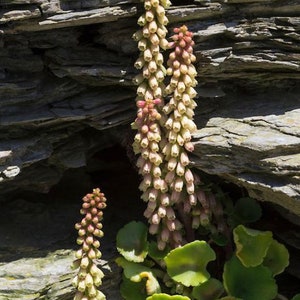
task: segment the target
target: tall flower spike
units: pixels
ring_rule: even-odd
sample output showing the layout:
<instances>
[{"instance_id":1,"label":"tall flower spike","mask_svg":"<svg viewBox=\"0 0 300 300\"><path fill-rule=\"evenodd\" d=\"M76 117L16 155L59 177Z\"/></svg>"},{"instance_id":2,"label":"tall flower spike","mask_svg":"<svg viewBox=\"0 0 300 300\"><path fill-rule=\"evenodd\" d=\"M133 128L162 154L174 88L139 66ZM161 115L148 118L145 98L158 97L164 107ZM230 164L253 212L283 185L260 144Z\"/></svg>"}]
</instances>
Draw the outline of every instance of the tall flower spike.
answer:
<instances>
[{"instance_id":1,"label":"tall flower spike","mask_svg":"<svg viewBox=\"0 0 300 300\"><path fill-rule=\"evenodd\" d=\"M168 202L168 186L166 182L163 178L162 169L162 165L164 158L161 150L166 140L162 125L165 121L164 115L162 111L163 104L163 95L165 87L163 82L165 77L166 71L163 65L163 56L160 50L165 50L168 46L168 42L166 39L167 30L165 26L168 22L164 9L170 5L169 0L144 0L145 13L138 19L138 23L142 28L132 36L138 43L138 47L140 51L140 55L135 63L135 67L143 72L134 78L134 83L138 84L136 101L137 105L137 117L132 127L137 130L133 146L135 153L140 155L137 164L140 174L144 177L139 187L143 193L141 198L148 203L144 214L150 224L149 232L154 234L159 233L166 224L167 212L165 207ZM165 247L161 242L161 248Z\"/></svg>"},{"instance_id":2,"label":"tall flower spike","mask_svg":"<svg viewBox=\"0 0 300 300\"><path fill-rule=\"evenodd\" d=\"M192 33L188 31L186 26L174 29L175 34L172 37L172 41L168 46L174 50L170 54L167 63L168 67L167 71L167 75L171 76L169 84L166 88L166 93L170 94L170 100L163 108L166 120L164 125L167 136L167 141L162 151L166 161L164 172L166 176L165 178L169 185L170 200L170 206L169 210L173 210L173 216L178 215L187 228L187 220L190 215L192 207L197 204L197 198L195 191L194 175L190 169L188 152L193 151L193 146L191 142L192 134L196 130L196 126L193 120L194 112L196 105L194 98L196 95L194 88L197 84L196 77L197 73L193 63L196 59L193 53L194 42L192 38ZM184 242L181 230L182 226L178 221L177 217L177 227L168 220L167 227L170 231L169 235L164 232L163 241L167 235L172 247L178 247ZM189 219L190 229L192 229L192 221Z\"/></svg>"},{"instance_id":3,"label":"tall flower spike","mask_svg":"<svg viewBox=\"0 0 300 300\"><path fill-rule=\"evenodd\" d=\"M75 269L79 268L78 272L72 282L77 291L74 297L74 300L105 300L106 298L104 294L96 288L102 284L102 279L104 276L103 272L96 266L95 259L101 258L101 253L99 249L100 245L98 238L101 238L103 235L101 222L103 218L103 214L102 210L106 207L106 199L103 193L98 188L93 190L93 193L86 195L83 199L82 209L81 209L80 213L85 216L80 223L76 223L75 227L78 232L77 244L82 247L76 252L75 256L76 258L73 263L72 268Z\"/></svg>"}]
</instances>

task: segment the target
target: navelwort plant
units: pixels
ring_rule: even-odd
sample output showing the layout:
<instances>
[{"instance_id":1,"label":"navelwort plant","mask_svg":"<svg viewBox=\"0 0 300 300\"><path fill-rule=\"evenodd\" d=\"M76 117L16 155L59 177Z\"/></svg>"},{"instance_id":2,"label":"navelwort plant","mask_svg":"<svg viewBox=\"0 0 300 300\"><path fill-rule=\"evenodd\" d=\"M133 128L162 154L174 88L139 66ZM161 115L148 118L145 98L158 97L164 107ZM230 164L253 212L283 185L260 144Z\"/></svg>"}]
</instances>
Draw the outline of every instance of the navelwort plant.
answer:
<instances>
[{"instance_id":1,"label":"navelwort plant","mask_svg":"<svg viewBox=\"0 0 300 300\"><path fill-rule=\"evenodd\" d=\"M133 149L137 157L137 166L142 177L142 181L139 188L142 192L141 198L148 204L143 215L148 219L149 227L140 222L132 222L123 227L117 235L117 249L122 256L116 259L116 263L123 268L123 280L120 287L122 297L126 300L257 300L287 299L278 293L275 276L283 272L289 261L288 249L274 239L271 232L250 229L247 224L258 220L261 215L260 207L252 198L244 197L234 203L215 185L205 184L191 168L189 155L194 149L191 139L197 128L193 120L196 103L196 75L193 35L185 25L175 28L170 42L166 40L168 20L165 10L171 4L169 0L143 0L144 12L138 19L139 30L132 36L137 42L140 54L134 66L142 72L133 79L137 87L137 116L131 127L137 131L134 140ZM95 189L92 194L85 195L81 213L86 215L81 222L76 224L79 236L77 242L82 248L76 252L75 268L80 268L73 282L77 292L74 299L93 300L105 299L105 295L96 288L102 284L103 272L96 266L95 259L100 257L101 253L97 248L101 245L96 238L103 235L101 221L106 199L99 189ZM165 68L163 54L164 50L169 50L169 57ZM156 237L156 241L149 239L148 232ZM300 295L296 295L292 300L299 300Z\"/></svg>"}]
</instances>

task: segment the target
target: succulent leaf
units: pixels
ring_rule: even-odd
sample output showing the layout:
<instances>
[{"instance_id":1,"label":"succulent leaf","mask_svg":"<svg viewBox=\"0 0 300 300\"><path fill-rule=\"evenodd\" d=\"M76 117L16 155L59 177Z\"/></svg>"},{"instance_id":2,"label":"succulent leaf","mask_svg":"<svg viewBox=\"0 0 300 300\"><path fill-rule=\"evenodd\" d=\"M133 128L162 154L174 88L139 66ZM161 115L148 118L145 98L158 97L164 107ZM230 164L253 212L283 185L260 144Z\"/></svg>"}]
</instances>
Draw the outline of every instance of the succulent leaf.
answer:
<instances>
[{"instance_id":1,"label":"succulent leaf","mask_svg":"<svg viewBox=\"0 0 300 300\"><path fill-rule=\"evenodd\" d=\"M269 268L272 272L274 276L279 274L283 272L285 268L289 265L289 253L285 246L275 240L273 240L268 249L268 251L264 259L263 264L265 266Z\"/></svg>"},{"instance_id":2,"label":"succulent leaf","mask_svg":"<svg viewBox=\"0 0 300 300\"><path fill-rule=\"evenodd\" d=\"M272 232L268 231L260 231L247 228L242 225L238 225L233 231L234 241L236 245L236 255L240 260L244 266L248 267L252 266L252 267L260 265L263 261L267 253L269 247L272 241Z\"/></svg>"},{"instance_id":3,"label":"succulent leaf","mask_svg":"<svg viewBox=\"0 0 300 300\"><path fill-rule=\"evenodd\" d=\"M223 277L223 281L225 289L230 297L232 296L240 298L244 300L255 300L260 299L267 300L271 300L275 298L277 294L277 286L275 281L271 272L268 268L261 265L254 267L245 267L237 257L233 256L230 260L225 263Z\"/></svg>"},{"instance_id":4,"label":"succulent leaf","mask_svg":"<svg viewBox=\"0 0 300 300\"><path fill-rule=\"evenodd\" d=\"M181 283L186 286L196 286L206 281L210 278L210 274L206 271L206 266L210 261L215 260L216 256L212 248L204 241L195 241L175 249L170 252L165 258L168 273L171 278L177 282Z\"/></svg>"},{"instance_id":5,"label":"succulent leaf","mask_svg":"<svg viewBox=\"0 0 300 300\"><path fill-rule=\"evenodd\" d=\"M120 254L124 257L129 261L138 262L143 262L148 253L147 231L148 231L146 225L141 222L132 221L119 230L116 240L117 248Z\"/></svg>"}]
</instances>

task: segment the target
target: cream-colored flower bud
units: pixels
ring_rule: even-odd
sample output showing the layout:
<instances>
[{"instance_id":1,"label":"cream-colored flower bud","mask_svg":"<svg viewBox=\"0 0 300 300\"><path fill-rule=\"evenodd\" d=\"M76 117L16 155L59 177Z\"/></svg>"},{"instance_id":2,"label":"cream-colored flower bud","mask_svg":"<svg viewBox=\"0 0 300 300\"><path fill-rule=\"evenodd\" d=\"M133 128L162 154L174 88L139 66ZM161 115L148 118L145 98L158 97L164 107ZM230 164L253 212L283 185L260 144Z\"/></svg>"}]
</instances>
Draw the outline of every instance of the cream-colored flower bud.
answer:
<instances>
[{"instance_id":1,"label":"cream-colored flower bud","mask_svg":"<svg viewBox=\"0 0 300 300\"><path fill-rule=\"evenodd\" d=\"M82 245L84 241L84 238L82 237L78 237L76 241L78 245Z\"/></svg>"},{"instance_id":2,"label":"cream-colored flower bud","mask_svg":"<svg viewBox=\"0 0 300 300\"><path fill-rule=\"evenodd\" d=\"M153 184L154 188L160 190L161 186L162 183L160 182L162 181L161 178L153 178Z\"/></svg>"},{"instance_id":3,"label":"cream-colored flower bud","mask_svg":"<svg viewBox=\"0 0 300 300\"><path fill-rule=\"evenodd\" d=\"M142 173L143 175L148 174L150 174L152 166L152 164L148 161L146 161L142 168Z\"/></svg>"},{"instance_id":4,"label":"cream-colored flower bud","mask_svg":"<svg viewBox=\"0 0 300 300\"><path fill-rule=\"evenodd\" d=\"M141 155L143 159L148 159L149 155L149 153L150 153L148 149L142 149Z\"/></svg>"},{"instance_id":5,"label":"cream-colored flower bud","mask_svg":"<svg viewBox=\"0 0 300 300\"><path fill-rule=\"evenodd\" d=\"M192 87L188 87L186 91L190 96L192 98L196 97L197 93L195 89Z\"/></svg>"},{"instance_id":6,"label":"cream-colored flower bud","mask_svg":"<svg viewBox=\"0 0 300 300\"><path fill-rule=\"evenodd\" d=\"M156 89L158 86L158 82L155 76L152 76L150 77L148 83L149 81L149 85L152 89Z\"/></svg>"},{"instance_id":7,"label":"cream-colored flower bud","mask_svg":"<svg viewBox=\"0 0 300 300\"><path fill-rule=\"evenodd\" d=\"M161 175L161 170L159 166L155 166L153 169L152 173L154 177L160 177Z\"/></svg>"},{"instance_id":8,"label":"cream-colored flower bud","mask_svg":"<svg viewBox=\"0 0 300 300\"><path fill-rule=\"evenodd\" d=\"M181 131L182 136L185 142L186 142L190 141L192 137L191 134L190 130L188 129L183 128Z\"/></svg>"},{"instance_id":9,"label":"cream-colored flower bud","mask_svg":"<svg viewBox=\"0 0 300 300\"><path fill-rule=\"evenodd\" d=\"M156 32L158 28L157 24L155 20L154 20L150 22L148 26L150 33L156 33Z\"/></svg>"},{"instance_id":10,"label":"cream-colored flower bud","mask_svg":"<svg viewBox=\"0 0 300 300\"><path fill-rule=\"evenodd\" d=\"M170 231L172 232L176 230L176 228L175 221L173 220L167 220L167 222L166 223L169 230Z\"/></svg>"},{"instance_id":11,"label":"cream-colored flower bud","mask_svg":"<svg viewBox=\"0 0 300 300\"><path fill-rule=\"evenodd\" d=\"M187 65L182 63L180 67L180 72L183 74L188 74L188 71L189 69Z\"/></svg>"},{"instance_id":12,"label":"cream-colored flower bud","mask_svg":"<svg viewBox=\"0 0 300 300\"><path fill-rule=\"evenodd\" d=\"M168 18L164 15L159 15L161 16L157 16L159 17L157 18L159 23L163 25L167 25L169 22Z\"/></svg>"},{"instance_id":13,"label":"cream-colored flower bud","mask_svg":"<svg viewBox=\"0 0 300 300\"><path fill-rule=\"evenodd\" d=\"M149 68L150 73L153 73L157 71L157 65L155 61L153 60L151 60L148 65L148 70Z\"/></svg>"},{"instance_id":14,"label":"cream-colored flower bud","mask_svg":"<svg viewBox=\"0 0 300 300\"><path fill-rule=\"evenodd\" d=\"M148 87L146 83L144 81L142 84L138 86L137 91L137 95L141 97L144 97L147 89Z\"/></svg>"},{"instance_id":15,"label":"cream-colored flower bud","mask_svg":"<svg viewBox=\"0 0 300 300\"><path fill-rule=\"evenodd\" d=\"M97 275L93 278L95 286L100 286L102 283L102 278L99 276Z\"/></svg>"},{"instance_id":16,"label":"cream-colored flower bud","mask_svg":"<svg viewBox=\"0 0 300 300\"><path fill-rule=\"evenodd\" d=\"M83 256L85 257L82 257L80 265L81 268L86 269L88 266L90 262L89 258L87 256Z\"/></svg>"},{"instance_id":17,"label":"cream-colored flower bud","mask_svg":"<svg viewBox=\"0 0 300 300\"><path fill-rule=\"evenodd\" d=\"M139 30L133 34L132 38L136 41L138 41L143 38L143 35L142 30Z\"/></svg>"},{"instance_id":18,"label":"cream-colored flower bud","mask_svg":"<svg viewBox=\"0 0 300 300\"><path fill-rule=\"evenodd\" d=\"M160 50L159 45L155 45L151 44L150 49L152 53L153 56L157 55L158 53L159 55Z\"/></svg>"},{"instance_id":19,"label":"cream-colored flower bud","mask_svg":"<svg viewBox=\"0 0 300 300\"><path fill-rule=\"evenodd\" d=\"M164 50L167 50L169 45L168 41L167 40L163 38L164 39L160 39L159 43L160 47Z\"/></svg>"},{"instance_id":20,"label":"cream-colored flower bud","mask_svg":"<svg viewBox=\"0 0 300 300\"><path fill-rule=\"evenodd\" d=\"M147 24L146 17L145 19L145 14L144 14L139 17L137 22L139 26L143 26Z\"/></svg>"},{"instance_id":21,"label":"cream-colored flower bud","mask_svg":"<svg viewBox=\"0 0 300 300\"><path fill-rule=\"evenodd\" d=\"M155 76L158 82L162 82L164 80L165 76L162 70L158 70L155 74Z\"/></svg>"},{"instance_id":22,"label":"cream-colored flower bud","mask_svg":"<svg viewBox=\"0 0 300 300\"><path fill-rule=\"evenodd\" d=\"M148 196L149 201L156 201L158 194L158 190L154 189L151 189Z\"/></svg>"},{"instance_id":23,"label":"cream-colored flower bud","mask_svg":"<svg viewBox=\"0 0 300 300\"><path fill-rule=\"evenodd\" d=\"M194 77L197 75L197 72L194 66L193 65L189 65L188 68L188 72L189 76Z\"/></svg>"},{"instance_id":24,"label":"cream-colored flower bud","mask_svg":"<svg viewBox=\"0 0 300 300\"><path fill-rule=\"evenodd\" d=\"M183 166L187 166L188 165L190 161L189 162L189 158L186 152L184 151L182 151L180 155L180 161Z\"/></svg>"},{"instance_id":25,"label":"cream-colored flower bud","mask_svg":"<svg viewBox=\"0 0 300 300\"><path fill-rule=\"evenodd\" d=\"M144 58L140 56L136 61L134 65L135 68L137 69L141 69L143 68L145 64L145 60L143 59Z\"/></svg>"},{"instance_id":26,"label":"cream-colored flower bud","mask_svg":"<svg viewBox=\"0 0 300 300\"><path fill-rule=\"evenodd\" d=\"M152 22L153 21L155 16L154 15L153 11L152 10L148 10L147 12L146 10L145 17L147 21L148 22Z\"/></svg>"},{"instance_id":27,"label":"cream-colored flower bud","mask_svg":"<svg viewBox=\"0 0 300 300\"><path fill-rule=\"evenodd\" d=\"M172 74L174 78L179 79L181 76L182 75L179 69L175 69L175 71L173 68L173 73Z\"/></svg>"},{"instance_id":28,"label":"cream-colored flower bud","mask_svg":"<svg viewBox=\"0 0 300 300\"><path fill-rule=\"evenodd\" d=\"M190 76L186 74L186 75L183 76L183 81L186 86L189 87L193 85L193 81Z\"/></svg>"},{"instance_id":29,"label":"cream-colored flower bud","mask_svg":"<svg viewBox=\"0 0 300 300\"><path fill-rule=\"evenodd\" d=\"M172 77L170 81L170 85L172 88L176 88L178 84L178 79L173 77ZM175 99L179 100L181 98L181 94L179 94L176 90L174 91L178 94L173 96L175 97Z\"/></svg>"},{"instance_id":30,"label":"cream-colored flower bud","mask_svg":"<svg viewBox=\"0 0 300 300\"><path fill-rule=\"evenodd\" d=\"M146 62L150 62L152 59L152 54L150 49L146 49L143 53L143 57Z\"/></svg>"},{"instance_id":31,"label":"cream-colored flower bud","mask_svg":"<svg viewBox=\"0 0 300 300\"><path fill-rule=\"evenodd\" d=\"M172 144L168 143L162 148L162 153L167 157L171 156L170 155L171 149L171 145Z\"/></svg>"},{"instance_id":32,"label":"cream-colored flower bud","mask_svg":"<svg viewBox=\"0 0 300 300\"><path fill-rule=\"evenodd\" d=\"M163 55L160 53L159 53L154 57L156 58L154 58L157 64L157 65L161 66L163 64L164 58L163 60Z\"/></svg>"},{"instance_id":33,"label":"cream-colored flower bud","mask_svg":"<svg viewBox=\"0 0 300 300\"><path fill-rule=\"evenodd\" d=\"M186 188L187 192L189 195L194 194L195 190L194 183L192 182L187 182L186 184Z\"/></svg>"},{"instance_id":34,"label":"cream-colored flower bud","mask_svg":"<svg viewBox=\"0 0 300 300\"><path fill-rule=\"evenodd\" d=\"M156 7L156 11L157 15L161 17L165 16L165 10L163 6L160 5Z\"/></svg>"},{"instance_id":35,"label":"cream-colored flower bud","mask_svg":"<svg viewBox=\"0 0 300 300\"><path fill-rule=\"evenodd\" d=\"M173 144L171 148L171 156L174 157L178 157L178 156L180 152L180 148L178 144Z\"/></svg>"},{"instance_id":36,"label":"cream-colored flower bud","mask_svg":"<svg viewBox=\"0 0 300 300\"><path fill-rule=\"evenodd\" d=\"M144 2L144 6L145 10L150 10L152 8L152 4L150 0L145 0Z\"/></svg>"},{"instance_id":37,"label":"cream-colored flower bud","mask_svg":"<svg viewBox=\"0 0 300 300\"><path fill-rule=\"evenodd\" d=\"M177 108L180 114L182 114L186 113L186 109L187 111L186 107L183 102L180 101L178 104Z\"/></svg>"},{"instance_id":38,"label":"cream-colored flower bud","mask_svg":"<svg viewBox=\"0 0 300 300\"><path fill-rule=\"evenodd\" d=\"M141 147L143 148L147 148L149 144L149 142L147 138L148 137L144 137L144 139L143 137L140 143Z\"/></svg>"},{"instance_id":39,"label":"cream-colored flower bud","mask_svg":"<svg viewBox=\"0 0 300 300\"><path fill-rule=\"evenodd\" d=\"M88 288L88 295L91 297L96 297L97 293L97 290L95 286L93 285L89 287Z\"/></svg>"},{"instance_id":40,"label":"cream-colored flower bud","mask_svg":"<svg viewBox=\"0 0 300 300\"><path fill-rule=\"evenodd\" d=\"M191 103L191 99L189 95L190 94L184 93L182 95L182 102L183 102L185 106L189 106Z\"/></svg>"},{"instance_id":41,"label":"cream-colored flower bud","mask_svg":"<svg viewBox=\"0 0 300 300\"><path fill-rule=\"evenodd\" d=\"M185 142L183 138L180 133L178 133L177 138L177 143L181 146L183 146Z\"/></svg>"},{"instance_id":42,"label":"cream-colored flower bud","mask_svg":"<svg viewBox=\"0 0 300 300\"><path fill-rule=\"evenodd\" d=\"M153 92L154 93L154 97L157 98L162 98L162 96L163 92L161 87L157 87Z\"/></svg>"},{"instance_id":43,"label":"cream-colored flower bud","mask_svg":"<svg viewBox=\"0 0 300 300\"><path fill-rule=\"evenodd\" d=\"M151 75L151 74L148 68L148 64L145 63L144 67L143 68L143 77L147 79L149 79Z\"/></svg>"},{"instance_id":44,"label":"cream-colored flower bud","mask_svg":"<svg viewBox=\"0 0 300 300\"><path fill-rule=\"evenodd\" d=\"M166 122L164 126L169 130L171 130L173 127L173 118L170 116Z\"/></svg>"},{"instance_id":45,"label":"cream-colored flower bud","mask_svg":"<svg viewBox=\"0 0 300 300\"><path fill-rule=\"evenodd\" d=\"M81 259L83 255L83 251L84 250L80 249L76 251L75 256L77 259Z\"/></svg>"},{"instance_id":46,"label":"cream-colored flower bud","mask_svg":"<svg viewBox=\"0 0 300 300\"><path fill-rule=\"evenodd\" d=\"M154 45L160 45L160 40L157 34L155 33L151 33L149 38L150 42ZM150 32L150 29L149 30Z\"/></svg>"},{"instance_id":47,"label":"cream-colored flower bud","mask_svg":"<svg viewBox=\"0 0 300 300\"><path fill-rule=\"evenodd\" d=\"M94 283L93 278L91 274L87 273L87 274L85 278L85 283L87 287L91 287Z\"/></svg>"},{"instance_id":48,"label":"cream-colored flower bud","mask_svg":"<svg viewBox=\"0 0 300 300\"><path fill-rule=\"evenodd\" d=\"M185 84L181 81L179 81L178 84L177 89L180 94L182 94L186 89L186 88Z\"/></svg>"},{"instance_id":49,"label":"cream-colored flower bud","mask_svg":"<svg viewBox=\"0 0 300 300\"><path fill-rule=\"evenodd\" d=\"M78 283L77 289L81 292L84 292L86 288L85 280L83 279L84 280L80 280Z\"/></svg>"},{"instance_id":50,"label":"cream-colored flower bud","mask_svg":"<svg viewBox=\"0 0 300 300\"><path fill-rule=\"evenodd\" d=\"M144 96L145 100L153 100L154 99L152 90L148 88L147 89Z\"/></svg>"},{"instance_id":51,"label":"cream-colored flower bud","mask_svg":"<svg viewBox=\"0 0 300 300\"><path fill-rule=\"evenodd\" d=\"M168 162L168 163L167 167L169 171L174 171L177 165L177 161L178 162L176 158L172 157Z\"/></svg>"},{"instance_id":52,"label":"cream-colored flower bud","mask_svg":"<svg viewBox=\"0 0 300 300\"><path fill-rule=\"evenodd\" d=\"M180 192L181 192L183 187L184 183L182 178L178 178L175 180L175 184L174 187L175 191Z\"/></svg>"},{"instance_id":53,"label":"cream-colored flower bud","mask_svg":"<svg viewBox=\"0 0 300 300\"><path fill-rule=\"evenodd\" d=\"M149 38L151 33L150 32L148 26L148 24L144 26L142 30L142 33L145 38Z\"/></svg>"},{"instance_id":54,"label":"cream-colored flower bud","mask_svg":"<svg viewBox=\"0 0 300 300\"><path fill-rule=\"evenodd\" d=\"M157 213L155 214L153 214L151 219L151 223L153 224L157 224L158 225L159 224L161 219Z\"/></svg>"},{"instance_id":55,"label":"cream-colored flower bud","mask_svg":"<svg viewBox=\"0 0 300 300\"><path fill-rule=\"evenodd\" d=\"M183 176L185 173L185 167L180 163L182 162L178 162L177 165L176 170L176 174L179 176Z\"/></svg>"},{"instance_id":56,"label":"cream-colored flower bud","mask_svg":"<svg viewBox=\"0 0 300 300\"><path fill-rule=\"evenodd\" d=\"M75 287L77 287L79 282L79 279L77 274L72 281L72 285Z\"/></svg>"},{"instance_id":57,"label":"cream-colored flower bud","mask_svg":"<svg viewBox=\"0 0 300 300\"><path fill-rule=\"evenodd\" d=\"M168 139L171 144L172 144L176 143L177 139L177 133L172 130L170 132L169 130ZM172 148L171 147L171 151L172 152ZM173 156L172 153L171 153L172 156Z\"/></svg>"},{"instance_id":58,"label":"cream-colored flower bud","mask_svg":"<svg viewBox=\"0 0 300 300\"><path fill-rule=\"evenodd\" d=\"M165 38L166 36L167 31L162 28L162 26L160 26L158 27L156 32L160 39L161 38Z\"/></svg>"},{"instance_id":59,"label":"cream-colored flower bud","mask_svg":"<svg viewBox=\"0 0 300 300\"><path fill-rule=\"evenodd\" d=\"M191 119L193 119L194 115L195 115L194 110L189 107L187 107L186 110L186 115Z\"/></svg>"},{"instance_id":60,"label":"cream-colored flower bud","mask_svg":"<svg viewBox=\"0 0 300 300\"><path fill-rule=\"evenodd\" d=\"M158 212L157 213L160 218L164 218L166 215L166 207L162 206L161 205L158 209Z\"/></svg>"},{"instance_id":61,"label":"cream-colored flower bud","mask_svg":"<svg viewBox=\"0 0 300 300\"><path fill-rule=\"evenodd\" d=\"M174 119L176 120L180 120L182 117L182 113L181 115L177 109L175 109L174 112Z\"/></svg>"},{"instance_id":62,"label":"cream-colored flower bud","mask_svg":"<svg viewBox=\"0 0 300 300\"><path fill-rule=\"evenodd\" d=\"M162 205L165 206L169 206L170 204L170 197L168 193L163 193L161 196L160 200Z\"/></svg>"},{"instance_id":63,"label":"cream-colored flower bud","mask_svg":"<svg viewBox=\"0 0 300 300\"><path fill-rule=\"evenodd\" d=\"M181 125L180 121L176 120L173 122L173 126L172 127L174 132L178 133L181 129Z\"/></svg>"},{"instance_id":64,"label":"cream-colored flower bud","mask_svg":"<svg viewBox=\"0 0 300 300\"><path fill-rule=\"evenodd\" d=\"M144 51L148 48L147 41L145 38L142 38L138 43L138 48L140 51Z\"/></svg>"}]
</instances>

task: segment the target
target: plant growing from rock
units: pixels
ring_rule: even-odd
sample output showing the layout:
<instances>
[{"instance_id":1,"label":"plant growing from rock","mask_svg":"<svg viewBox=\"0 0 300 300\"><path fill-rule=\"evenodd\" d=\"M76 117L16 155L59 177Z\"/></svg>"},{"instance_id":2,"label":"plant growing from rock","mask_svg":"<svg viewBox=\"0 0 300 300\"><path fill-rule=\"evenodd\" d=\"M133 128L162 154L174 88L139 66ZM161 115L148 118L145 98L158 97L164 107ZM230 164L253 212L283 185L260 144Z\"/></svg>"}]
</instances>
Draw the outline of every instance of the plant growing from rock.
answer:
<instances>
[{"instance_id":1,"label":"plant growing from rock","mask_svg":"<svg viewBox=\"0 0 300 300\"><path fill-rule=\"evenodd\" d=\"M103 272L97 267L95 260L101 258L101 253L99 249L100 243L98 239L103 236L102 227L103 212L102 211L106 206L106 199L103 193L98 188L93 190L93 192L83 197L83 203L80 212L85 217L78 223L76 223L75 227L78 232L77 244L82 247L75 254L76 259L74 261L72 267L75 269L79 268L78 272L72 282L77 291L74 297L74 300L105 300L106 298L104 294L96 288L102 284L102 279L104 276Z\"/></svg>"}]
</instances>

